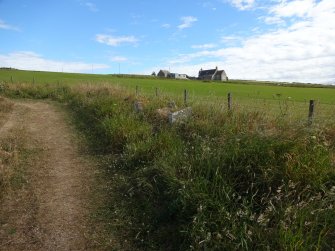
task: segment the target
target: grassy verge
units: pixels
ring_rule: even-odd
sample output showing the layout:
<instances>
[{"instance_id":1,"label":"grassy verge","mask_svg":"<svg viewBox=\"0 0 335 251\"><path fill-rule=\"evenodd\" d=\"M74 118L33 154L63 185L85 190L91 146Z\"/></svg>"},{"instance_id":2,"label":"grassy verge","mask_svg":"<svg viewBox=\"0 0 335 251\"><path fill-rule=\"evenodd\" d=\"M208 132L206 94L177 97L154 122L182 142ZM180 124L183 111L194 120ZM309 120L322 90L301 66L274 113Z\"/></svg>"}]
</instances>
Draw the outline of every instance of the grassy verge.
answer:
<instances>
[{"instance_id":1,"label":"grassy verge","mask_svg":"<svg viewBox=\"0 0 335 251\"><path fill-rule=\"evenodd\" d=\"M0 135L0 200L4 196L11 187L16 183L21 183L16 181L22 180L18 177L22 177L22 172L18 171L18 160L17 162L18 149L20 149L22 145L19 139L21 134L19 131L11 132L4 135ZM13 103L6 99L0 96L0 123L1 127L5 124L10 113L12 111Z\"/></svg>"},{"instance_id":2,"label":"grassy verge","mask_svg":"<svg viewBox=\"0 0 335 251\"><path fill-rule=\"evenodd\" d=\"M335 245L335 208L335 132L333 119L307 128L306 123L297 123L282 116L266 116L262 110L237 110L230 112L218 106L194 104L192 118L188 121L171 126L155 110L164 107L169 100L144 97L134 97L122 89L108 86L77 85L70 87L59 85L9 85L2 89L2 93L11 97L50 98L66 103L76 116L80 130L87 136L92 150L101 157L104 175L107 180L105 190L108 195L102 214L110 229L126 231L130 239L146 250L331 250ZM144 112L136 113L133 108L134 99L140 99L144 105ZM177 101L177 106L182 107L182 103Z\"/></svg>"},{"instance_id":3,"label":"grassy verge","mask_svg":"<svg viewBox=\"0 0 335 251\"><path fill-rule=\"evenodd\" d=\"M32 243L38 243L38 238L36 238L36 232L32 231L36 226L36 216L38 208L36 202L36 198L31 183L31 170L35 167L36 159L40 151L37 146L32 148L29 144L29 137L20 119L20 115L24 110L18 111L15 107L13 110L13 103L4 98L0 98L0 191L0 249L7 250L14 246L15 248L19 249L21 244L25 248Z\"/></svg>"}]
</instances>

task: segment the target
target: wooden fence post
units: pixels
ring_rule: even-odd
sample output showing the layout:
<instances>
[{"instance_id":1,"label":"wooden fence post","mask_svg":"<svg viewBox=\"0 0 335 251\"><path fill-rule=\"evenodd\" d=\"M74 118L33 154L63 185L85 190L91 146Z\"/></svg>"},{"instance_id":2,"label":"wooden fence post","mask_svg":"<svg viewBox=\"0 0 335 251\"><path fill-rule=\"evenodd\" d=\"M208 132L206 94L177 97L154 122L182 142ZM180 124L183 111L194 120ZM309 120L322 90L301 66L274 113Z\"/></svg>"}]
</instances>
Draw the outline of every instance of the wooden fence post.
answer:
<instances>
[{"instance_id":1,"label":"wooden fence post","mask_svg":"<svg viewBox=\"0 0 335 251\"><path fill-rule=\"evenodd\" d=\"M309 105L309 109L308 120L308 124L311 125L312 125L314 114L315 101L314 100L310 100Z\"/></svg>"},{"instance_id":2,"label":"wooden fence post","mask_svg":"<svg viewBox=\"0 0 335 251\"><path fill-rule=\"evenodd\" d=\"M231 93L228 93L228 110L230 111L232 108L232 97Z\"/></svg>"},{"instance_id":3,"label":"wooden fence post","mask_svg":"<svg viewBox=\"0 0 335 251\"><path fill-rule=\"evenodd\" d=\"M13 77L11 75L11 82L13 85Z\"/></svg>"},{"instance_id":4,"label":"wooden fence post","mask_svg":"<svg viewBox=\"0 0 335 251\"><path fill-rule=\"evenodd\" d=\"M155 90L155 94L157 98L158 96L158 88L156 86Z\"/></svg>"},{"instance_id":5,"label":"wooden fence post","mask_svg":"<svg viewBox=\"0 0 335 251\"><path fill-rule=\"evenodd\" d=\"M184 104L187 105L188 93L186 89L184 89Z\"/></svg>"}]
</instances>

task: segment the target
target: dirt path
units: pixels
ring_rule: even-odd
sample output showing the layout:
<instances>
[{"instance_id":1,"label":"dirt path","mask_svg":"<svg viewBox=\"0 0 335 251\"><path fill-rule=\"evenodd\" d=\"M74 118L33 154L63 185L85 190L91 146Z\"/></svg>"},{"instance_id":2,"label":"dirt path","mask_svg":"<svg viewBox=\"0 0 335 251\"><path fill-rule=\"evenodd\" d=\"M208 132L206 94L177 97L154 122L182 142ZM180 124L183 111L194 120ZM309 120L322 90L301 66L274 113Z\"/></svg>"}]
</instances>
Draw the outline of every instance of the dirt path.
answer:
<instances>
[{"instance_id":1,"label":"dirt path","mask_svg":"<svg viewBox=\"0 0 335 251\"><path fill-rule=\"evenodd\" d=\"M33 167L29 169L28 193L21 196L29 198L30 206L23 206L13 202L9 203L7 211L11 216L3 229L9 224L15 226L14 233L8 234L0 233L0 250L92 250L92 246L88 242L89 223L88 223L90 208L89 197L94 169L92 163L80 155L76 139L64 112L55 105L45 102L37 102L21 101L15 103L13 110L7 121L0 129L0 137L4 136L13 128L17 127L24 128L29 138L28 148L32 151L38 152L37 156L33 163ZM15 200L20 201L20 197Z\"/></svg>"}]
</instances>

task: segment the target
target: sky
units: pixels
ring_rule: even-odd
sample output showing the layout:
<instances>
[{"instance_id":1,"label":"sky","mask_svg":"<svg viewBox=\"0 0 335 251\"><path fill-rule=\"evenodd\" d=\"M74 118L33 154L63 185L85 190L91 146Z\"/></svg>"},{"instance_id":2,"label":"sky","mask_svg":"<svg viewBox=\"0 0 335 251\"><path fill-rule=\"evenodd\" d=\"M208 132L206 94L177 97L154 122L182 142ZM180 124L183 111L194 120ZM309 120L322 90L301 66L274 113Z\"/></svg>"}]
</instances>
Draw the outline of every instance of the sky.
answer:
<instances>
[{"instance_id":1,"label":"sky","mask_svg":"<svg viewBox=\"0 0 335 251\"><path fill-rule=\"evenodd\" d=\"M225 70L230 79L241 79L317 83L335 83L335 0L154 0L47 0L0 0L0 67L10 67L28 70L114 74L149 74L164 69L193 76L197 76L200 69L211 69L217 67Z\"/></svg>"}]
</instances>

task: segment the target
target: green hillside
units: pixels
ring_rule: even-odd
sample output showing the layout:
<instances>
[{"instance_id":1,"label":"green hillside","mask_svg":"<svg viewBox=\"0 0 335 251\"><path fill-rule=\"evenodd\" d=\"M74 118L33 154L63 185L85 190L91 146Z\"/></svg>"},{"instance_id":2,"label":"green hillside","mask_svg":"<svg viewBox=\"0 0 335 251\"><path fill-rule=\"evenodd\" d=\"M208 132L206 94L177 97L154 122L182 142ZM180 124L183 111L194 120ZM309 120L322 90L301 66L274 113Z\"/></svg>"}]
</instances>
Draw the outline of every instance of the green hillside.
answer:
<instances>
[{"instance_id":1,"label":"green hillside","mask_svg":"<svg viewBox=\"0 0 335 251\"><path fill-rule=\"evenodd\" d=\"M308 85L301 85L301 87L293 86L285 86L285 84L267 82L245 81L232 80L227 82L205 82L194 80L184 80L162 79L149 76L113 75L85 74L71 73L46 72L11 70L0 70L0 81L4 81L9 83L13 82L42 83L49 84L53 83L70 84L97 83L95 84L107 83L133 89L138 85L142 94L154 94L157 87L160 93L166 95L182 95L184 88L189 91L190 98L200 98L226 97L228 92L232 92L235 98L240 100L261 99L271 100L276 99L287 99L302 102L312 99L318 100L321 104L335 104L335 88L319 86L308 87Z\"/></svg>"}]
</instances>

